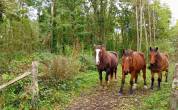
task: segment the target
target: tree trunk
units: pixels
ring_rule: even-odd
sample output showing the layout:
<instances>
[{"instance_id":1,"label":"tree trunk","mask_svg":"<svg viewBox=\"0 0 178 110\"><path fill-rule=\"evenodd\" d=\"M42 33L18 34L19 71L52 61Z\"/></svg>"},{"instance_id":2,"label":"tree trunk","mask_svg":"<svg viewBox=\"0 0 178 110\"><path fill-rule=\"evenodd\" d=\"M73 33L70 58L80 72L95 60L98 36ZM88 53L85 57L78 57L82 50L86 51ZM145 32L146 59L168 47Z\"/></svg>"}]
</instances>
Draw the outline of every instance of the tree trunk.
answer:
<instances>
[{"instance_id":1,"label":"tree trunk","mask_svg":"<svg viewBox=\"0 0 178 110\"><path fill-rule=\"evenodd\" d=\"M155 47L155 33L156 29L155 22L156 22L155 17L155 4L153 7L153 43Z\"/></svg>"},{"instance_id":2,"label":"tree trunk","mask_svg":"<svg viewBox=\"0 0 178 110\"><path fill-rule=\"evenodd\" d=\"M139 50L141 50L142 46L141 48L142 44L142 11L143 7L142 4L142 0L140 0L140 39L139 46Z\"/></svg>"},{"instance_id":3,"label":"tree trunk","mask_svg":"<svg viewBox=\"0 0 178 110\"><path fill-rule=\"evenodd\" d=\"M137 36L137 51L139 51L139 39L140 41L139 36L139 26L138 13L138 4L137 6L138 1L136 0L136 24Z\"/></svg>"},{"instance_id":4,"label":"tree trunk","mask_svg":"<svg viewBox=\"0 0 178 110\"><path fill-rule=\"evenodd\" d=\"M51 7L51 52L53 53L57 52L57 38L56 25L55 16L56 18L56 0L52 0Z\"/></svg>"},{"instance_id":5,"label":"tree trunk","mask_svg":"<svg viewBox=\"0 0 178 110\"><path fill-rule=\"evenodd\" d=\"M146 25L146 21L144 13L143 14L144 26L145 38L146 47L145 45L146 49L146 59L148 55L148 38Z\"/></svg>"},{"instance_id":6,"label":"tree trunk","mask_svg":"<svg viewBox=\"0 0 178 110\"><path fill-rule=\"evenodd\" d=\"M148 5L148 12L149 24L148 23L149 27L149 44L151 47L152 43L152 30L151 27L152 29L151 24L151 14L150 16L151 12L150 9L150 5ZM149 0L148 0L148 4L149 2Z\"/></svg>"}]
</instances>

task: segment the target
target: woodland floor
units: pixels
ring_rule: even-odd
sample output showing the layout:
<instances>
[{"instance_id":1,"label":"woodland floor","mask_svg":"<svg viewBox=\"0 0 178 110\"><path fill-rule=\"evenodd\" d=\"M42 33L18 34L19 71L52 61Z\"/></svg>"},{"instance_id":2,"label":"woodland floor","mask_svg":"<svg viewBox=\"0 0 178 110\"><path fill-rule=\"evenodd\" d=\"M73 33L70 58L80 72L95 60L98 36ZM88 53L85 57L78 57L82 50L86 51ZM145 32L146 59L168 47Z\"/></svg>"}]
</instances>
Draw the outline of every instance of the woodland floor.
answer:
<instances>
[{"instance_id":1,"label":"woodland floor","mask_svg":"<svg viewBox=\"0 0 178 110\"><path fill-rule=\"evenodd\" d=\"M118 81L116 82L112 81L114 82L110 82L110 84L108 88L102 88L98 86L93 88L90 92L86 93L82 93L79 98L73 100L69 107L68 106L67 110L140 110L144 109L142 107L143 97L147 97L149 94L151 90L144 90L143 87L137 88L137 90L135 90L133 95L128 94L128 90L124 90L124 92L122 96L119 96L118 93L119 85Z\"/></svg>"}]
</instances>

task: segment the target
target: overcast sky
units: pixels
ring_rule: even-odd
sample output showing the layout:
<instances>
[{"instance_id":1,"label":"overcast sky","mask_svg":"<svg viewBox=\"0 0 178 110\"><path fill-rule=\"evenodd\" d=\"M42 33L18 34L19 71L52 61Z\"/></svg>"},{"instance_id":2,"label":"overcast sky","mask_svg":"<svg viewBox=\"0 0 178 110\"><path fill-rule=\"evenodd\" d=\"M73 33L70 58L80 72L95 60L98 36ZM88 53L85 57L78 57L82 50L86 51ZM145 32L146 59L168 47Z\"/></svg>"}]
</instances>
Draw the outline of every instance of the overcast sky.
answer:
<instances>
[{"instance_id":1,"label":"overcast sky","mask_svg":"<svg viewBox=\"0 0 178 110\"><path fill-rule=\"evenodd\" d=\"M161 3L165 3L166 4L170 7L172 14L171 25L175 25L176 23L177 18L178 20L178 0L161 0Z\"/></svg>"},{"instance_id":2,"label":"overcast sky","mask_svg":"<svg viewBox=\"0 0 178 110\"><path fill-rule=\"evenodd\" d=\"M167 4L170 8L172 13L171 26L175 25L176 24L176 20L178 20L178 0L160 0L162 4ZM37 17L37 10L31 7L30 6L30 11L29 15L31 19L36 19Z\"/></svg>"}]
</instances>

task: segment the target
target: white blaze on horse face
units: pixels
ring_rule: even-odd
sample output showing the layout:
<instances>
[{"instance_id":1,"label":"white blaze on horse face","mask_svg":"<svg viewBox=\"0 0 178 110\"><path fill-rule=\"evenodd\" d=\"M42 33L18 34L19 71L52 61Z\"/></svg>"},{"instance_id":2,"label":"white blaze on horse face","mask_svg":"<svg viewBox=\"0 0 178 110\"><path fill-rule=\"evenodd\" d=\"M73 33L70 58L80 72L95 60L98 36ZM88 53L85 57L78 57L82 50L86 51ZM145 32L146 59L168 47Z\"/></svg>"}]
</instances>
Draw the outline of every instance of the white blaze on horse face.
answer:
<instances>
[{"instance_id":1,"label":"white blaze on horse face","mask_svg":"<svg viewBox=\"0 0 178 110\"><path fill-rule=\"evenodd\" d=\"M96 63L98 66L99 62L99 52L102 50L100 49L96 49Z\"/></svg>"},{"instance_id":2,"label":"white blaze on horse face","mask_svg":"<svg viewBox=\"0 0 178 110\"><path fill-rule=\"evenodd\" d=\"M126 57L126 60L129 60L129 57Z\"/></svg>"}]
</instances>

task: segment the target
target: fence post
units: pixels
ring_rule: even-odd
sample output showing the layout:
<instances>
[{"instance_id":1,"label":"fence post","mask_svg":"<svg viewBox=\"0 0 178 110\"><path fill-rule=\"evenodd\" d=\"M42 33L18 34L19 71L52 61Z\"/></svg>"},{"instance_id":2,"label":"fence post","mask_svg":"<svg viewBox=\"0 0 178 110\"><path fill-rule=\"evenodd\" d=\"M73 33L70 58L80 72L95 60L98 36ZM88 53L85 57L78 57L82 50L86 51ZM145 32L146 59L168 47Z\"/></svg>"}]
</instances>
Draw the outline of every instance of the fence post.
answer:
<instances>
[{"instance_id":1,"label":"fence post","mask_svg":"<svg viewBox=\"0 0 178 110\"><path fill-rule=\"evenodd\" d=\"M172 84L172 88L171 101L170 106L171 104L171 110L176 110L177 109L178 110L177 107L178 109L178 63L176 63L175 68L175 70Z\"/></svg>"},{"instance_id":2,"label":"fence post","mask_svg":"<svg viewBox=\"0 0 178 110\"><path fill-rule=\"evenodd\" d=\"M38 85L38 81L37 77L38 71L38 62L37 61L33 61L32 64L32 108L33 110L37 110L38 108L38 91L39 93Z\"/></svg>"}]
</instances>

